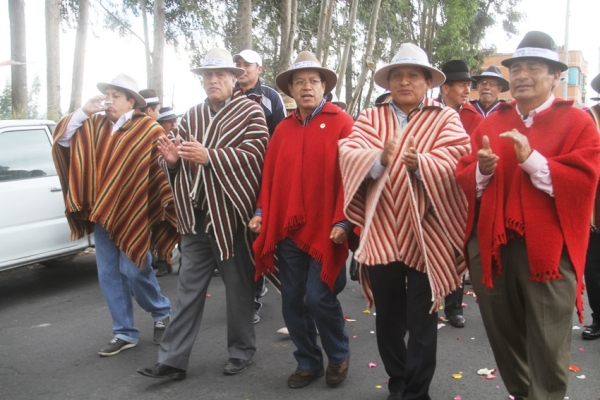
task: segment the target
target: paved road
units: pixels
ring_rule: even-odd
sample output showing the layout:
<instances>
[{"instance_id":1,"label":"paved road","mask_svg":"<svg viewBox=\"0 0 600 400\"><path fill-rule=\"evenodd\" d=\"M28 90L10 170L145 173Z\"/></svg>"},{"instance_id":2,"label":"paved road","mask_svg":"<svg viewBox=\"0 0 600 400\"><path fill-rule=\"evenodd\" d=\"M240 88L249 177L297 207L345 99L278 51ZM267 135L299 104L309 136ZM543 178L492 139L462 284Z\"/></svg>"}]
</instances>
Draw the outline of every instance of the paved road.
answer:
<instances>
[{"instance_id":1,"label":"paved road","mask_svg":"<svg viewBox=\"0 0 600 400\"><path fill-rule=\"evenodd\" d=\"M191 359L187 380L177 382L145 378L135 372L137 367L156 363L157 346L152 343L152 319L138 307L135 311L136 322L142 331L139 345L114 357L102 358L95 353L111 339L110 317L98 285L94 256L89 254L79 257L72 263L57 268L45 268L38 265L0 273L0 399L245 399L249 400L290 399L338 399L383 400L387 397L386 382L387 376L376 349L373 314L364 314L365 302L359 287L355 282L350 282L340 297L347 317L356 321L346 323L351 340L352 358L347 381L338 388L328 388L322 378L304 389L289 389L286 385L287 376L296 368L292 354L294 347L290 339L275 332L282 326L280 297L272 288L264 299L261 322L256 326L258 351L250 368L240 375L226 376L221 373L226 360L224 285L219 277L212 280L202 327ZM459 394L463 400L508 399L507 393L500 378L488 381L476 375L477 369L495 367L474 296L465 296L467 327L462 330L446 326L439 329L437 369L430 392L432 399L454 399ZM581 330L575 330L572 342L572 364L579 366L582 371L571 374L568 396L572 400L599 400L600 393L600 342L584 342L580 336ZM177 274L160 278L164 294L173 299L176 295ZM453 379L452 374L463 372L463 379ZM377 367L369 369L369 363L376 363ZM585 379L578 379L575 375L585 375Z\"/></svg>"}]
</instances>

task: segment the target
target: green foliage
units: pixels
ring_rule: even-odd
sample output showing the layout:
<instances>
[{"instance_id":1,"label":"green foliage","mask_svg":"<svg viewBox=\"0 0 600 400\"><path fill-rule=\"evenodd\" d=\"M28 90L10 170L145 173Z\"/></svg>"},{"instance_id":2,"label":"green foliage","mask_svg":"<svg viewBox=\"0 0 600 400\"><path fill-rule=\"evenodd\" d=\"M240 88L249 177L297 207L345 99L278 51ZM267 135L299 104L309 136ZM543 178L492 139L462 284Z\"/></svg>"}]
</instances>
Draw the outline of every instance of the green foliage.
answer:
<instances>
[{"instance_id":1,"label":"green foliage","mask_svg":"<svg viewBox=\"0 0 600 400\"><path fill-rule=\"evenodd\" d=\"M17 119L38 119L44 116L38 114L39 107L38 100L41 87L39 76L37 74L33 80L31 89L28 94L28 102L29 112L19 111L13 114L12 105L12 88L10 80L7 79L0 95L0 120Z\"/></svg>"}]
</instances>

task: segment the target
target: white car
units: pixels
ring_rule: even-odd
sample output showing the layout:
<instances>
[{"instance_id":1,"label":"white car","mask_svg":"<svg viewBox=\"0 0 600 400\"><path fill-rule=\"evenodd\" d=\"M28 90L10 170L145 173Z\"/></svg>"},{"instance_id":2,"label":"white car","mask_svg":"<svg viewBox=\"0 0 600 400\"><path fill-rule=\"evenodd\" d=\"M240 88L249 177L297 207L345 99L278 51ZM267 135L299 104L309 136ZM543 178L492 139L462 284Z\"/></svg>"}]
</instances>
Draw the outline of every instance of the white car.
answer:
<instances>
[{"instance_id":1,"label":"white car","mask_svg":"<svg viewBox=\"0 0 600 400\"><path fill-rule=\"evenodd\" d=\"M70 230L64 213L65 209L60 182L51 155L52 133L56 122L40 120L0 120L0 271L34 263L52 264L62 260L67 260L79 252L93 245L93 235L74 241L70 240Z\"/></svg>"}]
</instances>

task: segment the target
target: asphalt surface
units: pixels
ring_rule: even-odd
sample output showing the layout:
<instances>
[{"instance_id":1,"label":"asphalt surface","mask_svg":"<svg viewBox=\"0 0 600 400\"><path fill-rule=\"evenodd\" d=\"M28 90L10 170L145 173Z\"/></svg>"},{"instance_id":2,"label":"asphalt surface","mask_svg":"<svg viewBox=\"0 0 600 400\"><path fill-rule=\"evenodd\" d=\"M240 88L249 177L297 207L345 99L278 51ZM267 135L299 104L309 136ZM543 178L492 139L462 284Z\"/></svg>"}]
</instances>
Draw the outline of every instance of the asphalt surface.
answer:
<instances>
[{"instance_id":1,"label":"asphalt surface","mask_svg":"<svg viewBox=\"0 0 600 400\"><path fill-rule=\"evenodd\" d=\"M186 381L176 381L146 378L135 372L139 366L152 366L157 360L157 346L152 343L152 318L136 305L135 316L141 335L139 345L110 358L99 357L96 352L112 338L110 316L98 285L94 254L86 254L63 266L51 268L36 265L0 273L0 399L292 399L361 399L385 400L387 376L378 354L374 332L374 308L369 315L363 312L367 305L357 283L350 281L340 297L348 321L346 327L351 339L351 364L347 380L337 388L327 388L323 377L304 389L289 389L285 382L296 366L292 353L295 349L290 339L275 332L283 326L280 295L271 287L264 300L260 323L256 325L258 351L248 370L236 376L224 376L221 371L227 360L225 323L224 284L218 276L211 283L202 326L193 351ZM508 395L500 377L489 380L477 375L479 369L496 367L481 320L475 297L465 295L467 327L460 329L442 325L438 332L437 368L430 391L431 399L507 399ZM573 331L571 363L582 370L571 373L567 397L572 400L599 400L600 393L600 340L589 342L581 339L581 328ZM173 274L159 278L165 295L175 300L178 275ZM590 321L590 312L586 309L586 323ZM453 374L462 373L462 378L454 379ZM574 327L580 327L574 315Z\"/></svg>"}]
</instances>

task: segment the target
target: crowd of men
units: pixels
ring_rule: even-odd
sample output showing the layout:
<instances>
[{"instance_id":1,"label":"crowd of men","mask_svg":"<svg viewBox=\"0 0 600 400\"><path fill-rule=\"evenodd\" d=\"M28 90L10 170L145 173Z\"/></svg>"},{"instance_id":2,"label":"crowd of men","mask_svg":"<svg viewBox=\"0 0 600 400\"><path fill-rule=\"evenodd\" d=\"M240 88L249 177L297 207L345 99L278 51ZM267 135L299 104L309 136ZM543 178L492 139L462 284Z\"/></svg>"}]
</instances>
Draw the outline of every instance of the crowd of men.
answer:
<instances>
[{"instance_id":1,"label":"crowd of men","mask_svg":"<svg viewBox=\"0 0 600 400\"><path fill-rule=\"evenodd\" d=\"M465 273L468 269L499 372L510 395L517 399L564 399L568 382L573 305L582 319L584 272L594 322L583 332L583 339L600 339L600 250L598 186L600 175L600 105L584 112L552 94L567 66L560 62L554 41L544 32L528 32L512 56L501 63L508 69L508 81L496 65L472 77L464 60L448 60L439 70L430 64L425 50L404 42L390 62L376 71L373 80L386 92L354 121L333 95L338 76L307 51L301 51L289 69L276 76L277 91L261 83L262 57L249 48L233 56L223 48L212 48L194 73L201 76L207 98L180 117L169 107L162 107L154 89L139 90L135 81L124 74L97 86L101 93L57 124L53 154L63 189L67 215L74 237L94 232L99 281L113 321L113 338L98 354L109 357L136 345L140 334L133 322L132 296L154 319L154 340L159 346L157 364L137 369L142 376L185 380L192 349L201 325L207 290L216 269L226 286L227 340L228 359L222 373L233 376L247 369L257 349L254 325L260 321L261 298L266 293L265 276L281 291L283 320L294 344L297 367L287 380L289 388L301 388L324 376L327 386L336 387L346 380L352 356L341 303L337 297L346 285L346 261L352 249L364 295L376 308L376 339L388 378L389 399L428 399L436 364L438 310L443 305L449 324L460 329L466 322L461 309ZM181 256L176 300L172 305L162 294L156 277L172 273L171 254L178 243ZM468 102L471 85L478 87L479 100ZM499 94L510 90L513 101L498 100ZM427 91L439 87L438 99L427 98ZM600 92L600 74L591 85Z\"/></svg>"}]
</instances>

